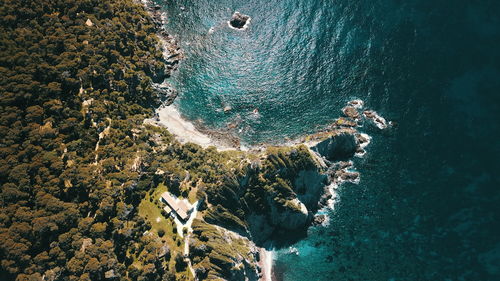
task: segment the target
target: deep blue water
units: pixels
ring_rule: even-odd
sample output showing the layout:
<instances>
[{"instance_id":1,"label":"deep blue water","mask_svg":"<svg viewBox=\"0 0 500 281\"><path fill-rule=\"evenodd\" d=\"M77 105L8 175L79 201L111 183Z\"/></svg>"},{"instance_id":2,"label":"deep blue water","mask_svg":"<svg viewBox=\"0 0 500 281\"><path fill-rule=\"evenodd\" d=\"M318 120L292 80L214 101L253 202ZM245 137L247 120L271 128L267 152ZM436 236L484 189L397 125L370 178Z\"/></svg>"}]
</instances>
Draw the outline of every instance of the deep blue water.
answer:
<instances>
[{"instance_id":1,"label":"deep blue water","mask_svg":"<svg viewBox=\"0 0 500 281\"><path fill-rule=\"evenodd\" d=\"M500 182L499 178L500 48L500 1L392 1L386 0L352 1L275 0L261 1L184 1L165 1L164 6L170 18L168 29L179 38L187 56L172 82L181 94L177 103L184 115L193 120L199 119L210 128L226 128L229 122L238 122L235 133L248 143L279 141L312 132L327 125L336 117L347 100L359 98L386 118L395 121L399 126L387 131L365 126L362 130L373 137L366 156L355 163L361 174L361 183L342 185L329 227L311 227L306 239L298 243L299 256L289 254L287 249L278 251L275 266L276 280L500 280ZM232 30L225 24L235 10L253 17L247 31ZM229 114L222 111L225 106L233 107ZM256 107L259 111L259 117L251 113Z\"/></svg>"}]
</instances>

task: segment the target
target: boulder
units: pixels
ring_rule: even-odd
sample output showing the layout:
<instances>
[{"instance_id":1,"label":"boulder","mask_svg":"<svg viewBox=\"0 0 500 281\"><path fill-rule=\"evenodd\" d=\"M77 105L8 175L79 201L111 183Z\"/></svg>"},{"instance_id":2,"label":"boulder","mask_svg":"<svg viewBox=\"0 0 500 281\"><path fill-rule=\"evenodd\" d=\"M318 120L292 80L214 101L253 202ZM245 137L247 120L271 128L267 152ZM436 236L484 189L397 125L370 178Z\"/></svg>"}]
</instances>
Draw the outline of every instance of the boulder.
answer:
<instances>
[{"instance_id":1,"label":"boulder","mask_svg":"<svg viewBox=\"0 0 500 281\"><path fill-rule=\"evenodd\" d=\"M363 113L363 114L366 118L370 120L380 129L386 129L388 126L387 122L384 118L377 114L377 112L370 110L365 110Z\"/></svg>"},{"instance_id":2,"label":"boulder","mask_svg":"<svg viewBox=\"0 0 500 281\"><path fill-rule=\"evenodd\" d=\"M359 113L356 109L355 107L351 106L347 106L343 108L342 111L345 116L350 118L355 119L359 118Z\"/></svg>"},{"instance_id":3,"label":"boulder","mask_svg":"<svg viewBox=\"0 0 500 281\"><path fill-rule=\"evenodd\" d=\"M357 172L351 172L344 170L340 170L335 173L335 174L340 180L344 181L355 182L357 181L359 177L359 173Z\"/></svg>"},{"instance_id":4,"label":"boulder","mask_svg":"<svg viewBox=\"0 0 500 281\"><path fill-rule=\"evenodd\" d=\"M312 225L321 225L327 220L327 216L323 214L319 214L319 215L314 216L314 218L312 222Z\"/></svg>"},{"instance_id":5,"label":"boulder","mask_svg":"<svg viewBox=\"0 0 500 281\"><path fill-rule=\"evenodd\" d=\"M346 133L343 133L338 135L332 136L324 140L316 145L312 149L328 160L331 161L345 160L352 157L355 153L358 147L356 139L354 135Z\"/></svg>"},{"instance_id":6,"label":"boulder","mask_svg":"<svg viewBox=\"0 0 500 281\"><path fill-rule=\"evenodd\" d=\"M105 274L105 279L113 279L117 277L117 276L114 271L113 269L106 271Z\"/></svg>"},{"instance_id":7,"label":"boulder","mask_svg":"<svg viewBox=\"0 0 500 281\"><path fill-rule=\"evenodd\" d=\"M168 258L170 257L170 250L167 244L164 244L160 249L158 253L158 257L161 258L165 256Z\"/></svg>"},{"instance_id":8,"label":"boulder","mask_svg":"<svg viewBox=\"0 0 500 281\"><path fill-rule=\"evenodd\" d=\"M235 12L232 17L229 23L230 26L236 29L244 29L245 26L250 19L250 17L246 15L242 14L238 12Z\"/></svg>"}]
</instances>

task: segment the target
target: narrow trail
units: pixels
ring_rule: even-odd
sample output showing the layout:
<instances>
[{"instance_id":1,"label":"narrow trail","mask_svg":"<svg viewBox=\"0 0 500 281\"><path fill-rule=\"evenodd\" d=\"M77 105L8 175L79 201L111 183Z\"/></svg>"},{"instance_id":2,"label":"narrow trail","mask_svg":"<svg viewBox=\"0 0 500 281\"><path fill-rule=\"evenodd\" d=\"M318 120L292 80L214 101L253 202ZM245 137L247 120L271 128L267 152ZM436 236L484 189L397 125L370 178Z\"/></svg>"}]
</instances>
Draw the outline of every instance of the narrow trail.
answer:
<instances>
[{"instance_id":1,"label":"narrow trail","mask_svg":"<svg viewBox=\"0 0 500 281\"><path fill-rule=\"evenodd\" d=\"M199 201L196 201L193 206L193 210L188 220L185 224L183 224L176 218L175 220L177 225L178 233L180 236L184 238L184 252L183 254L186 262L187 262L189 270L190 270L192 274L194 279L197 280L195 272L192 266L191 260L189 258L189 242L191 234L193 231L191 226L197 214L199 203ZM183 229L185 228L187 229L185 238L184 236ZM181 226L183 227L179 227L179 223Z\"/></svg>"}]
</instances>

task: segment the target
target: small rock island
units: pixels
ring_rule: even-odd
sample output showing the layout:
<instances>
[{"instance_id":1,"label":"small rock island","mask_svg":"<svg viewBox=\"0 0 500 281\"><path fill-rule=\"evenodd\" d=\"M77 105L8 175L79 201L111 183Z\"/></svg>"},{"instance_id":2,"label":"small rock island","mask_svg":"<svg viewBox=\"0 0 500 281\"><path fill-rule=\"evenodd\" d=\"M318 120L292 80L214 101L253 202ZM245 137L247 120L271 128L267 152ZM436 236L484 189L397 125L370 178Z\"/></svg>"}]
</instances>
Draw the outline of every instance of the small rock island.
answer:
<instances>
[{"instance_id":1,"label":"small rock island","mask_svg":"<svg viewBox=\"0 0 500 281\"><path fill-rule=\"evenodd\" d=\"M245 30L247 27L248 29L248 23L249 25L251 19L250 16L242 14L238 12L235 12L232 16L230 21L228 21L228 24L231 28L239 30Z\"/></svg>"}]
</instances>

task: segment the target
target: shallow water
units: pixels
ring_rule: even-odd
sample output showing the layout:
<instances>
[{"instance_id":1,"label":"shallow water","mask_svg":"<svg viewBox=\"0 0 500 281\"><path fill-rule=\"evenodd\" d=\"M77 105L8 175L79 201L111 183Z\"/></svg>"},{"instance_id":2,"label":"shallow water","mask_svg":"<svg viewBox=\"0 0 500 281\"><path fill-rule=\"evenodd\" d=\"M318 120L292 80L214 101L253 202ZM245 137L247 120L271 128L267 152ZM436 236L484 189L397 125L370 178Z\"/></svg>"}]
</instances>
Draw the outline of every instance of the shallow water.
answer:
<instances>
[{"instance_id":1,"label":"shallow water","mask_svg":"<svg viewBox=\"0 0 500 281\"><path fill-rule=\"evenodd\" d=\"M277 142L315 131L327 125L340 114L340 110L347 100L359 98L389 120L396 122L396 128L385 131L366 125L362 130L373 137L364 158L355 163L362 177L359 185L345 184L339 190L339 201L330 213L330 225L311 228L306 239L294 245L300 251L298 256L283 248L276 253L275 277L282 280L500 280L500 204L498 171L499 137L498 117L500 98L500 12L498 1L396 1L382 0L360 1L199 1L167 1L163 4L170 17L167 28L179 38L187 56L172 82L181 94L176 102L183 114L191 120L201 119L208 128L225 128L232 122L238 125L234 132L248 143ZM231 30L226 23L235 10L253 17L247 31ZM227 106L233 108L228 114L222 110Z\"/></svg>"}]
</instances>

